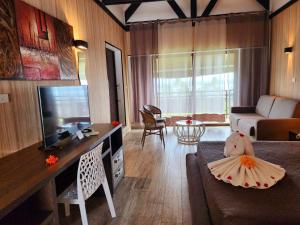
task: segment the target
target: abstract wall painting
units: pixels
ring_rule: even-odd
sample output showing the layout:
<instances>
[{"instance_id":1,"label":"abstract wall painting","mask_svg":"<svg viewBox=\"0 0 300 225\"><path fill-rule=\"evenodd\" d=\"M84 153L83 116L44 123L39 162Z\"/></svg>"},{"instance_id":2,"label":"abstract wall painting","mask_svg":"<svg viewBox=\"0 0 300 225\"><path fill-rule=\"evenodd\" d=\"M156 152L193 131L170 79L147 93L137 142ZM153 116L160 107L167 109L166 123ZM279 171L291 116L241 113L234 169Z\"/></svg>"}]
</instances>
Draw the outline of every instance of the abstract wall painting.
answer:
<instances>
[{"instance_id":1,"label":"abstract wall painting","mask_svg":"<svg viewBox=\"0 0 300 225\"><path fill-rule=\"evenodd\" d=\"M16 25L15 14L14 1L0 0L0 79L19 79L22 75L22 66L21 62L20 49L18 41L17 30Z\"/></svg>"},{"instance_id":2,"label":"abstract wall painting","mask_svg":"<svg viewBox=\"0 0 300 225\"><path fill-rule=\"evenodd\" d=\"M14 25L16 32L14 34L13 44L17 46L19 56L19 66L21 63L21 68L16 69L16 72L9 77L7 75L5 78L0 70L0 79L13 79L36 80L73 80L78 79L76 68L75 54L72 47L73 37L73 28L69 25L20 0L10 1L0 0L0 10L5 3L6 2L13 2L10 6L14 4L15 17L10 17L15 19ZM2 21L2 16L0 13L0 20ZM0 60L2 60L2 56L0 54Z\"/></svg>"}]
</instances>

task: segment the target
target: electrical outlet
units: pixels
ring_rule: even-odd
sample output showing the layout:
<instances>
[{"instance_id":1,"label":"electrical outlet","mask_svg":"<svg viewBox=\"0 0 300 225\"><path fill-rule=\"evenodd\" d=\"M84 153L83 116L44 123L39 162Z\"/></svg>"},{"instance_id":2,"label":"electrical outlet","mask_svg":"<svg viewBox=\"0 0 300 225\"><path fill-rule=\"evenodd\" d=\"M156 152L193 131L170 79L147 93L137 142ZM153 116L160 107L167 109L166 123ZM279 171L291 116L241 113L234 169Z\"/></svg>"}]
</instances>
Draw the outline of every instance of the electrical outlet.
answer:
<instances>
[{"instance_id":1,"label":"electrical outlet","mask_svg":"<svg viewBox=\"0 0 300 225\"><path fill-rule=\"evenodd\" d=\"M0 94L0 104L7 103L9 102L9 95L7 94Z\"/></svg>"},{"instance_id":2,"label":"electrical outlet","mask_svg":"<svg viewBox=\"0 0 300 225\"><path fill-rule=\"evenodd\" d=\"M292 79L292 83L295 83L296 82L296 78L294 76Z\"/></svg>"}]
</instances>

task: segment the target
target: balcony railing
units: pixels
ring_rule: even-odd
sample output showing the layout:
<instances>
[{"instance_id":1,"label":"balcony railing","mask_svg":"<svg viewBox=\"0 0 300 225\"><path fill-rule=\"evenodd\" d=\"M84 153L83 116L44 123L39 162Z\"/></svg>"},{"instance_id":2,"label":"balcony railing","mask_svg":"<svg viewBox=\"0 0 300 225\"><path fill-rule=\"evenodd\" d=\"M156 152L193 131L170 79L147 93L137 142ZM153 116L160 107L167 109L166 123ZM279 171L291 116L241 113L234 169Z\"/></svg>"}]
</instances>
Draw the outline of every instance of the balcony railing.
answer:
<instances>
[{"instance_id":1,"label":"balcony railing","mask_svg":"<svg viewBox=\"0 0 300 225\"><path fill-rule=\"evenodd\" d=\"M221 114L226 116L227 118L230 112L230 109L233 104L233 90L223 90L221 91L197 91L194 93L170 92L166 93L159 93L159 106L163 113L163 115L168 117L175 116L183 116L195 114Z\"/></svg>"}]
</instances>

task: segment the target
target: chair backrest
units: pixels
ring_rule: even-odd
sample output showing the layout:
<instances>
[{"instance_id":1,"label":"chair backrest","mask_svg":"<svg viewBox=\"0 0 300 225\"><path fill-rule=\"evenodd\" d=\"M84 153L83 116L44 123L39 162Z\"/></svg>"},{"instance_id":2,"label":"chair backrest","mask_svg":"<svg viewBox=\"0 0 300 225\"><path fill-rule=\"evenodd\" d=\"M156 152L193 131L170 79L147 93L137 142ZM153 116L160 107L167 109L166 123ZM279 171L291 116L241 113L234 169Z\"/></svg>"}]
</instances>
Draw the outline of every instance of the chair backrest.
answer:
<instances>
[{"instance_id":1,"label":"chair backrest","mask_svg":"<svg viewBox=\"0 0 300 225\"><path fill-rule=\"evenodd\" d=\"M154 115L150 113L145 110L139 110L139 112L140 112L142 116L143 122L145 124L146 128L147 126L156 125L156 120L154 116L152 116Z\"/></svg>"},{"instance_id":2,"label":"chair backrest","mask_svg":"<svg viewBox=\"0 0 300 225\"><path fill-rule=\"evenodd\" d=\"M145 111L148 111L152 113L153 114L157 114L161 115L161 111L158 107L151 105L144 105L143 107Z\"/></svg>"},{"instance_id":3,"label":"chair backrest","mask_svg":"<svg viewBox=\"0 0 300 225\"><path fill-rule=\"evenodd\" d=\"M106 177L102 159L102 154L103 142L97 146L93 149L86 153L81 156L80 158L77 175L77 188L78 198L82 198L85 200L89 198L99 187L104 181L105 177Z\"/></svg>"}]
</instances>

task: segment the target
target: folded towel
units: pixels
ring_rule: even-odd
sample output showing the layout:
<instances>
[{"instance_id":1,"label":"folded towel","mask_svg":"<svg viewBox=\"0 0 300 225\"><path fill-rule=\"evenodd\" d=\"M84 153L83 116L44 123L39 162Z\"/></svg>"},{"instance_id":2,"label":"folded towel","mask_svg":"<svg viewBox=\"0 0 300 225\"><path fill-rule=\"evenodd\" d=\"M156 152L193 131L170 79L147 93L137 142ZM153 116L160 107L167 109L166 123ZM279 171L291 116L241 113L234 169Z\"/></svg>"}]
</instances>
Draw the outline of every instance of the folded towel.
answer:
<instances>
[{"instance_id":1,"label":"folded towel","mask_svg":"<svg viewBox=\"0 0 300 225\"><path fill-rule=\"evenodd\" d=\"M284 177L285 173L284 169L278 165L273 164L260 159L253 156L245 155L238 156L233 156L209 163L208 166L213 176L217 179L233 185L234 186L240 186L246 188L266 189L271 187Z\"/></svg>"},{"instance_id":2,"label":"folded towel","mask_svg":"<svg viewBox=\"0 0 300 225\"><path fill-rule=\"evenodd\" d=\"M217 179L233 185L234 186L240 186L246 188L251 188L264 189L269 188L276 184L280 180L284 177L285 173L284 169L278 165L273 164L258 158L254 157L254 150L251 141L249 137L239 132L235 132L228 137L225 144L224 150L224 154L227 158L208 163L208 167L213 176Z\"/></svg>"},{"instance_id":3,"label":"folded towel","mask_svg":"<svg viewBox=\"0 0 300 225\"><path fill-rule=\"evenodd\" d=\"M224 154L226 157L242 155L244 154L249 155L253 155L254 157L254 152L251 140L250 139L248 136L240 132L234 132L227 138L224 149Z\"/></svg>"}]
</instances>

